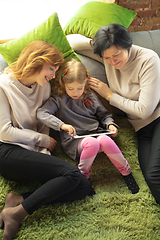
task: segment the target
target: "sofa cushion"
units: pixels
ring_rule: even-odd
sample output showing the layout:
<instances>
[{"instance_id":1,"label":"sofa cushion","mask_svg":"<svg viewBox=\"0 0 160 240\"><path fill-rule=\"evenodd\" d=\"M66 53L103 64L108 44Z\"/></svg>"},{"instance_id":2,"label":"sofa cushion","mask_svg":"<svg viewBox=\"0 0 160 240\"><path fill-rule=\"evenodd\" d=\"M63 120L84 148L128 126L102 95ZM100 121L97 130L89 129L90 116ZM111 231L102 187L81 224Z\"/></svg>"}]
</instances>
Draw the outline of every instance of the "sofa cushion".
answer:
<instances>
[{"instance_id":1,"label":"sofa cushion","mask_svg":"<svg viewBox=\"0 0 160 240\"><path fill-rule=\"evenodd\" d=\"M143 47L148 48L156 52L159 56L160 58L160 30L153 30L149 31L142 31L129 33L131 34L133 44L136 45Z\"/></svg>"},{"instance_id":2,"label":"sofa cushion","mask_svg":"<svg viewBox=\"0 0 160 240\"><path fill-rule=\"evenodd\" d=\"M105 73L105 69L103 64L95 60L79 54L77 54L80 59L84 65L85 65L89 72L92 77L97 78L103 82L106 83L108 83L107 78Z\"/></svg>"},{"instance_id":3,"label":"sofa cushion","mask_svg":"<svg viewBox=\"0 0 160 240\"><path fill-rule=\"evenodd\" d=\"M62 52L63 56L66 60L70 60L71 58L75 58L79 60L77 56L70 45L59 22L59 19L57 13L55 12L46 20L41 24L28 32L22 36L16 39L3 44L0 44L0 53L8 63L9 64L15 61L18 57L22 50L31 42L37 40L42 40L46 42L54 44L57 49L61 52Z\"/></svg>"},{"instance_id":4,"label":"sofa cushion","mask_svg":"<svg viewBox=\"0 0 160 240\"><path fill-rule=\"evenodd\" d=\"M131 23L136 15L136 13L128 9L122 7L118 5L112 3L108 3L95 1L91 1L83 5L69 21L64 28L65 33L66 35L71 34L80 34L90 38L92 38L99 28L102 26L114 23L118 23L126 27L127 28Z\"/></svg>"}]
</instances>

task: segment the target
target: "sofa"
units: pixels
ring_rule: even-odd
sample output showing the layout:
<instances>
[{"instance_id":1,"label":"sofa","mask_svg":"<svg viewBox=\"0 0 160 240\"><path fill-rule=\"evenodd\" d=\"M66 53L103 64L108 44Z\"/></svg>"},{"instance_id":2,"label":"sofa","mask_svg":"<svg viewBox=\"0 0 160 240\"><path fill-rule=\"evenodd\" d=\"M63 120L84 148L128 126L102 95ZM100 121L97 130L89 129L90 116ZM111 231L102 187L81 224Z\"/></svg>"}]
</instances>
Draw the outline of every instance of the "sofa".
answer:
<instances>
[{"instance_id":1,"label":"sofa","mask_svg":"<svg viewBox=\"0 0 160 240\"><path fill-rule=\"evenodd\" d=\"M67 36L67 38L71 46L74 50L80 59L82 61L89 71L92 77L98 78L102 81L107 83L107 77L105 71L105 70L102 59L94 54L91 48L89 43L90 39L86 37L79 34L72 34ZM160 38L160 30L153 30L149 31L133 32L131 34L133 44L136 45L154 50L158 55L160 58L160 46L159 42ZM112 112L112 114L119 115L125 115L122 111L114 107L108 105L108 104L105 100L101 98L101 99L106 107L109 107Z\"/></svg>"},{"instance_id":2,"label":"sofa","mask_svg":"<svg viewBox=\"0 0 160 240\"><path fill-rule=\"evenodd\" d=\"M89 45L89 41L90 39L82 35L78 34L69 34L71 35L67 35L67 39L74 51L90 72L91 76L99 79L102 81L107 83L107 78L104 67L103 62L101 58L93 54L91 47ZM149 31L135 32L131 33L133 44L137 45L154 50L158 55L160 58L160 46L159 42L160 36L160 30L153 30ZM0 74L1 74L3 70L8 64L2 56L0 53ZM120 110L110 106L110 110L111 110L113 114L120 115L124 115L124 113ZM107 107L108 107L108 103L105 103L105 100L102 100Z\"/></svg>"},{"instance_id":3,"label":"sofa","mask_svg":"<svg viewBox=\"0 0 160 240\"><path fill-rule=\"evenodd\" d=\"M93 54L91 48L86 44L90 39L86 37L79 34L69 34L71 35L67 35L67 39L73 49L81 61L82 61L89 71L92 77L98 78L102 81L107 83L107 79L102 61L102 59ZM137 45L154 50L158 55L160 58L160 46L159 42L160 36L160 30L153 30L149 31L135 32L131 33L133 44ZM0 74L1 74L4 68L8 66L8 64L2 56L0 53Z\"/></svg>"},{"instance_id":4,"label":"sofa","mask_svg":"<svg viewBox=\"0 0 160 240\"><path fill-rule=\"evenodd\" d=\"M86 66L89 71L90 71L91 75L98 78L102 81L107 82L107 79L105 74L104 67L102 63L102 59L98 57L89 51L92 51L88 43L90 39L86 37L79 34L70 34L72 35L67 35L67 38L70 44L81 60ZM153 31L148 31L136 32L130 33L132 38L133 44L137 45L154 50L159 56L160 58L160 46L159 42L160 36L160 30L151 30Z\"/></svg>"}]
</instances>

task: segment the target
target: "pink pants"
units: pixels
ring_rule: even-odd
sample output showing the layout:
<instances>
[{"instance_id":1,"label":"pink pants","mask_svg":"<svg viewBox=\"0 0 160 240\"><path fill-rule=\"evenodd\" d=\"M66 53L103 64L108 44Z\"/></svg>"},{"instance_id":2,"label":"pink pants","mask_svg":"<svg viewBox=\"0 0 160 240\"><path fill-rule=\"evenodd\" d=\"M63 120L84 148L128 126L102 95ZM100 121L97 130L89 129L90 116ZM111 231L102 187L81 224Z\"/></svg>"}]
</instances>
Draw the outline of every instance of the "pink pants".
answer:
<instances>
[{"instance_id":1,"label":"pink pants","mask_svg":"<svg viewBox=\"0 0 160 240\"><path fill-rule=\"evenodd\" d=\"M78 144L78 154L80 157L80 161L78 167L80 170L82 174L86 176L86 178L89 178L91 170L91 167L96 156L99 151L99 150L103 152L107 155L110 160L122 175L129 175L131 172L130 166L118 147L115 143L109 136L105 135L101 135L96 138L92 137L86 137L80 140Z\"/></svg>"}]
</instances>

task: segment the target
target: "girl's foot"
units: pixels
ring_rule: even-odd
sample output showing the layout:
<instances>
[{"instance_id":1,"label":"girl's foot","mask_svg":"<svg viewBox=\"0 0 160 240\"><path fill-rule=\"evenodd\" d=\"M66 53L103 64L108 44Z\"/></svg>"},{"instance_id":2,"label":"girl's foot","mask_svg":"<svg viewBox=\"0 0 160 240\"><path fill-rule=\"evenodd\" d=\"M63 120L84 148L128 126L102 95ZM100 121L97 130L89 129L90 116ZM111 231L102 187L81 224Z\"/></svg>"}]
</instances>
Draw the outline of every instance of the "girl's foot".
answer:
<instances>
[{"instance_id":1,"label":"girl's foot","mask_svg":"<svg viewBox=\"0 0 160 240\"><path fill-rule=\"evenodd\" d=\"M125 176L123 176L125 181L127 185L129 190L131 190L132 194L135 194L139 192L139 187L136 182L131 172L129 175Z\"/></svg>"},{"instance_id":2,"label":"girl's foot","mask_svg":"<svg viewBox=\"0 0 160 240\"><path fill-rule=\"evenodd\" d=\"M5 204L3 209L11 207L13 207L17 206L24 200L23 197L14 193L9 193L6 198ZM0 228L3 228L4 226L4 224L2 216L2 212L0 212Z\"/></svg>"},{"instance_id":3,"label":"girl's foot","mask_svg":"<svg viewBox=\"0 0 160 240\"><path fill-rule=\"evenodd\" d=\"M4 229L3 240L12 240L15 235L17 232L21 223L23 220L28 214L25 210L21 204L17 205L19 206L14 207L6 208L2 210L2 216L4 223Z\"/></svg>"}]
</instances>

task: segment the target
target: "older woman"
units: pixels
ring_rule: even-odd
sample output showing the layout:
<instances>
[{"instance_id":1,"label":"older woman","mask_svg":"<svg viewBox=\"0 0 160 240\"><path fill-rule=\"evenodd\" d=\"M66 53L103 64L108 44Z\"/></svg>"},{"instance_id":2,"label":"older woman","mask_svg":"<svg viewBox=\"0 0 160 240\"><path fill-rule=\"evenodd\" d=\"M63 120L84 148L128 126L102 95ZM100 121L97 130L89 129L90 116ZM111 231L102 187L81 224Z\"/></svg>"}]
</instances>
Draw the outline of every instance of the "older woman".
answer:
<instances>
[{"instance_id":1,"label":"older woman","mask_svg":"<svg viewBox=\"0 0 160 240\"><path fill-rule=\"evenodd\" d=\"M108 80L109 86L95 78L89 80L90 87L98 93L104 98L109 101L110 104L120 109L126 113L130 122L137 133L138 141L138 156L141 169L147 183L157 203L160 203L160 126L160 95L159 91L160 81L160 61L158 56L154 51L134 45L132 45L132 40L130 34L126 28L118 24L113 24L104 26L99 29L93 38L92 43L92 47L95 54L97 54L104 59L105 68Z\"/></svg>"}]
</instances>

